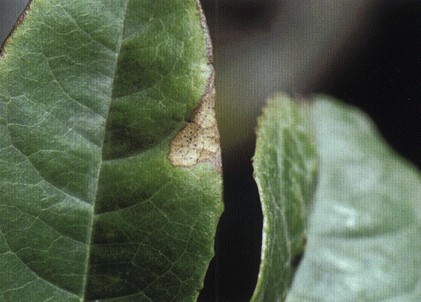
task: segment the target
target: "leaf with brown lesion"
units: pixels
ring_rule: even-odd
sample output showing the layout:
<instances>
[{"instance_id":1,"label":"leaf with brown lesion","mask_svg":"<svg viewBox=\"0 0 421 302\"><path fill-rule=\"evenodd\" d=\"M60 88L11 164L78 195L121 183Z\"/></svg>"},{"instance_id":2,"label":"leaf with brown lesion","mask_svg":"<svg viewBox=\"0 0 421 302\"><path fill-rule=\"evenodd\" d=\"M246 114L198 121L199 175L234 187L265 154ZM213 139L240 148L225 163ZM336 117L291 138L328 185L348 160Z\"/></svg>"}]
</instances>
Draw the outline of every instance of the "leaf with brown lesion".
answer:
<instances>
[{"instance_id":1,"label":"leaf with brown lesion","mask_svg":"<svg viewBox=\"0 0 421 302\"><path fill-rule=\"evenodd\" d=\"M198 0L81 1L65 0L34 0L26 16L7 43L0 65L0 261L0 301L89 301L98 300L145 301L196 301L211 259L217 223L222 211L222 178L209 164L180 168L170 163L170 141L181 141L173 138L182 128L192 134L200 151L196 161L219 163L219 136L216 126L211 45Z\"/></svg>"}]
</instances>

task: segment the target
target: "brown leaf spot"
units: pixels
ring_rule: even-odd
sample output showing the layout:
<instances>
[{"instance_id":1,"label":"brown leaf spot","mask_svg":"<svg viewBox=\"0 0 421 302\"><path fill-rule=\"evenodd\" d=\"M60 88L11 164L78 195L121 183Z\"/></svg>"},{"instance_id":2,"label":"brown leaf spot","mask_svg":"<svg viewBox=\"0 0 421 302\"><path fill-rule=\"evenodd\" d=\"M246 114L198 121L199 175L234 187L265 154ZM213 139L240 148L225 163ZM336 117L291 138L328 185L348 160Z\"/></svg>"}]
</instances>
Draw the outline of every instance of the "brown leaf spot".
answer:
<instances>
[{"instance_id":1,"label":"brown leaf spot","mask_svg":"<svg viewBox=\"0 0 421 302\"><path fill-rule=\"evenodd\" d=\"M195 0L200 14L200 20L205 36L206 49L208 61L208 65L211 70L211 74L208 80L208 85L199 105L194 112L193 116L188 123L175 137L170 144L169 159L174 166L185 167L191 167L199 163L210 162L218 173L222 173L222 167L219 134L215 114L215 98L214 75L212 51L212 46L204 14L199 0Z\"/></svg>"},{"instance_id":2,"label":"brown leaf spot","mask_svg":"<svg viewBox=\"0 0 421 302\"><path fill-rule=\"evenodd\" d=\"M186 167L190 167L200 163L208 162L212 164L217 172L221 172L222 169L219 136L215 114L215 89L213 83L213 74L209 80L210 85L207 91L203 97L191 120L175 137L170 144L169 159L174 166Z\"/></svg>"}]
</instances>

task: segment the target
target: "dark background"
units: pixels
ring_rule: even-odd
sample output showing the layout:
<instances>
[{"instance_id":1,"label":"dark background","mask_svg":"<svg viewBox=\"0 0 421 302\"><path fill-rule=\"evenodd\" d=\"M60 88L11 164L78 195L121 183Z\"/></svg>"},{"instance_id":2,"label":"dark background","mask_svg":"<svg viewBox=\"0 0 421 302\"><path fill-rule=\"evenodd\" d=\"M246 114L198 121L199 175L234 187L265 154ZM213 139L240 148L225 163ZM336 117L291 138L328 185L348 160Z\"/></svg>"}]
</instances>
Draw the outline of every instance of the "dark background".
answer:
<instances>
[{"instance_id":1,"label":"dark background","mask_svg":"<svg viewBox=\"0 0 421 302\"><path fill-rule=\"evenodd\" d=\"M208 21L213 42L218 102L217 113L221 132L224 172L224 193L225 211L219 224L215 249L216 255L211 264L200 297L201 301L246 301L251 297L258 273L260 254L262 219L257 189L252 176L251 158L254 152L254 132L255 122L265 98L274 91L279 90L307 95L317 93L332 95L365 111L371 117L386 140L399 154L420 168L421 164L421 93L421 1L413 0L382 1L346 0L333 1L255 0L203 0L202 4ZM27 0L0 0L0 42L5 38Z\"/></svg>"},{"instance_id":2,"label":"dark background","mask_svg":"<svg viewBox=\"0 0 421 302\"><path fill-rule=\"evenodd\" d=\"M373 120L386 141L404 158L420 168L421 161L421 1L373 1L371 6L366 8L369 20L354 32L339 51L344 53L325 63L330 66L324 71L312 71L318 75L300 90L286 85L280 88L289 92L306 94L321 93L334 96L365 111ZM230 145L229 126L220 122L224 169L224 187L225 211L219 225L215 249L216 255L210 266L205 283L205 287L200 296L202 301L247 301L253 293L260 263L260 252L262 219L257 190L252 175L251 158L254 152L254 137L248 137L233 148ZM283 1L204 1L204 7L215 49L215 64L217 73L222 80L217 78L217 100L230 101L219 95L218 90L224 90L222 86L227 84L223 74L226 54L223 49L230 37L243 34L251 36L260 29L272 31L270 21L276 10L282 11ZM227 109L223 104L219 104L219 115L223 117L222 122ZM234 110L230 118L234 120L238 119ZM254 130L255 123L251 125L241 125ZM236 64L249 64L240 60ZM349 27L356 26L350 22ZM322 11L320 17L325 18ZM230 73L230 77L238 75Z\"/></svg>"}]
</instances>

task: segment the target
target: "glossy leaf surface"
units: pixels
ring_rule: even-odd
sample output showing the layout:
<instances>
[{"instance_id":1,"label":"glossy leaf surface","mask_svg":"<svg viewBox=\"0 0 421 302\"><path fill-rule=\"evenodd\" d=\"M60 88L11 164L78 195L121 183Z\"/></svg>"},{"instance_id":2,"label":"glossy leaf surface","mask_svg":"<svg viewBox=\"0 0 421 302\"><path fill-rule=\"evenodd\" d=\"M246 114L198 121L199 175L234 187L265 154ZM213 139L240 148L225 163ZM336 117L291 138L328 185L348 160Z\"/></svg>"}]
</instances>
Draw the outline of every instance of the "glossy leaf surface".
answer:
<instances>
[{"instance_id":1,"label":"glossy leaf surface","mask_svg":"<svg viewBox=\"0 0 421 302\"><path fill-rule=\"evenodd\" d=\"M213 70L211 63L211 50L199 4L192 0L127 0L121 1L33 0L24 19L3 48L0 64L0 301L81 301L96 300L119 301L194 301L203 283L203 278L212 255L216 224L222 209L218 136L214 114Z\"/></svg>"}]
</instances>

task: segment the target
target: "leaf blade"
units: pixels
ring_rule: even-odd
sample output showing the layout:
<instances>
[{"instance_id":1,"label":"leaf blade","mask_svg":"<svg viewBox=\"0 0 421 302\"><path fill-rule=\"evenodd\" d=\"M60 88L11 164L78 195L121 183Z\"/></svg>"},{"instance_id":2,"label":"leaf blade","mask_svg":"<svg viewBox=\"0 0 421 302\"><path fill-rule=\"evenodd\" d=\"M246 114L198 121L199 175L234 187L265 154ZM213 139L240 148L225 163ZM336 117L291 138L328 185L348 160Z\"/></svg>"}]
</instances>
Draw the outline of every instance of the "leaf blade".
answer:
<instances>
[{"instance_id":1,"label":"leaf blade","mask_svg":"<svg viewBox=\"0 0 421 302\"><path fill-rule=\"evenodd\" d=\"M279 94L270 98L258 123L256 150L253 162L255 177L261 198L263 217L264 215L261 264L256 288L251 301L276 301L285 297L293 272L292 263L293 257L303 252L305 238L304 229L309 203L311 199L317 172L317 162L315 149L310 137L307 121L307 113L291 100L288 96Z\"/></svg>"},{"instance_id":2,"label":"leaf blade","mask_svg":"<svg viewBox=\"0 0 421 302\"><path fill-rule=\"evenodd\" d=\"M421 187L419 171L404 162L382 141L374 127L364 115L354 108L346 106L326 97L318 96L313 109L312 117L315 128L321 160L320 182L316 195L314 212L310 218L308 248L301 265L295 277L288 301L417 301L421 295L419 283L419 269L421 265L419 233L421 229L419 199Z\"/></svg>"},{"instance_id":3,"label":"leaf blade","mask_svg":"<svg viewBox=\"0 0 421 302\"><path fill-rule=\"evenodd\" d=\"M50 299L68 301L86 298L125 300L137 291L145 299L165 292L167 297L191 300L198 294L209 261L213 253L212 248L217 219L221 212L221 176L206 162L187 169L172 166L167 157L171 139L184 127L210 82L212 69L198 5L195 1L112 1L70 1L34 0L24 22L8 42L0 62L0 106L1 206L0 221L2 260L5 266L15 260L14 278L6 277L12 270L0 274L0 292L7 301L26 300L28 293L36 292L31 301ZM157 42L158 37L166 36L170 47L163 55L137 62L136 48L127 56L125 41L127 31L137 26L142 31L139 40L144 43ZM149 94L137 95L130 105L123 108L117 106L122 96L133 96L133 83L123 86L128 80L119 76L126 71L131 77L137 75L121 62L134 62L146 67L136 77L150 83L161 73L165 83ZM118 255L121 238L125 238L128 244L137 239L137 252L127 262L128 249L120 263L120 269L130 263L132 268L113 276L113 256ZM155 210L155 219L143 219L119 208L141 207L144 200ZM173 268L165 277L174 284L168 289L150 279L169 265L165 258L172 261ZM139 277L133 268L149 259L152 268ZM98 272L109 274L101 279L102 292L92 288ZM139 12L155 12L156 26L152 26L148 15L138 16ZM154 224L160 232L146 235L147 222ZM108 250L108 258L104 259L102 242L115 247ZM125 272L137 285L121 282ZM165 187L160 181L174 178L180 179ZM175 19L179 20L176 27L162 26ZM155 172L155 185L146 180ZM178 69L172 63L178 58L182 61ZM174 73L166 73L165 65L173 67ZM182 41L183 51L172 41ZM143 217L150 215L151 208L142 212ZM99 269L98 259L107 263ZM202 178L209 179L209 186L205 186ZM176 224L184 216L183 226ZM126 114L126 120L120 117L121 112ZM189 265L189 261L196 263L197 267ZM168 195L160 197L160 190ZM150 170L139 171L139 166ZM174 14L171 20L164 17Z\"/></svg>"}]
</instances>

